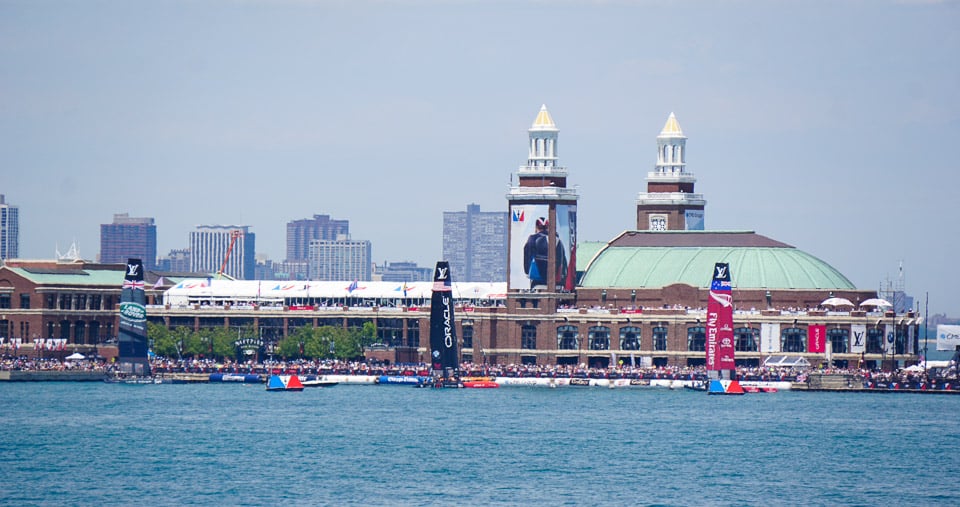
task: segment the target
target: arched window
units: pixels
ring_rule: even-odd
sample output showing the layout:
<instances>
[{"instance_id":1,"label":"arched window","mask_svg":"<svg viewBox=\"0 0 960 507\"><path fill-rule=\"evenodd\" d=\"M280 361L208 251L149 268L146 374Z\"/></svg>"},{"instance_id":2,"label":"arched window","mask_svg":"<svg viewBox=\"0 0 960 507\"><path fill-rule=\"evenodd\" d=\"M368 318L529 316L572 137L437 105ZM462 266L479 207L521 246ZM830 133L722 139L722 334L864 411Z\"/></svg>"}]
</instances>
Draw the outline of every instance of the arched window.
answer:
<instances>
[{"instance_id":1,"label":"arched window","mask_svg":"<svg viewBox=\"0 0 960 507\"><path fill-rule=\"evenodd\" d=\"M781 333L781 351L786 352L806 352L806 330L794 327L793 328L784 328Z\"/></svg>"},{"instance_id":2,"label":"arched window","mask_svg":"<svg viewBox=\"0 0 960 507\"><path fill-rule=\"evenodd\" d=\"M610 350L610 328L603 326L594 326L589 328L588 333L588 348L591 350Z\"/></svg>"},{"instance_id":3,"label":"arched window","mask_svg":"<svg viewBox=\"0 0 960 507\"><path fill-rule=\"evenodd\" d=\"M668 331L667 327L663 326L659 326L652 329L653 343L653 347L655 351L667 351L667 341Z\"/></svg>"},{"instance_id":4,"label":"arched window","mask_svg":"<svg viewBox=\"0 0 960 507\"><path fill-rule=\"evenodd\" d=\"M705 327L701 326L688 328L688 351L705 351Z\"/></svg>"},{"instance_id":5,"label":"arched window","mask_svg":"<svg viewBox=\"0 0 960 507\"><path fill-rule=\"evenodd\" d=\"M521 349L537 349L537 329L535 325L531 324L526 324L521 327Z\"/></svg>"},{"instance_id":6,"label":"arched window","mask_svg":"<svg viewBox=\"0 0 960 507\"><path fill-rule=\"evenodd\" d=\"M471 325L464 325L462 328L462 349L472 349L473 347L474 327Z\"/></svg>"},{"instance_id":7,"label":"arched window","mask_svg":"<svg viewBox=\"0 0 960 507\"><path fill-rule=\"evenodd\" d=\"M828 341L831 345L831 349L833 353L848 353L848 330L844 329L830 329L827 333L827 337Z\"/></svg>"},{"instance_id":8,"label":"arched window","mask_svg":"<svg viewBox=\"0 0 960 507\"><path fill-rule=\"evenodd\" d=\"M557 330L558 350L576 350L579 348L578 339L578 331L576 326L568 325L558 326Z\"/></svg>"},{"instance_id":9,"label":"arched window","mask_svg":"<svg viewBox=\"0 0 960 507\"><path fill-rule=\"evenodd\" d=\"M742 327L734 329L735 351L742 352L758 352L759 333L759 329L755 328Z\"/></svg>"},{"instance_id":10,"label":"arched window","mask_svg":"<svg viewBox=\"0 0 960 507\"><path fill-rule=\"evenodd\" d=\"M629 350L633 351L640 350L640 344L641 330L639 327L629 326L620 329L620 350Z\"/></svg>"},{"instance_id":11,"label":"arched window","mask_svg":"<svg viewBox=\"0 0 960 507\"><path fill-rule=\"evenodd\" d=\"M883 344L884 336L884 332L882 329L872 328L867 331L866 353L875 354L881 354L884 349Z\"/></svg>"}]
</instances>

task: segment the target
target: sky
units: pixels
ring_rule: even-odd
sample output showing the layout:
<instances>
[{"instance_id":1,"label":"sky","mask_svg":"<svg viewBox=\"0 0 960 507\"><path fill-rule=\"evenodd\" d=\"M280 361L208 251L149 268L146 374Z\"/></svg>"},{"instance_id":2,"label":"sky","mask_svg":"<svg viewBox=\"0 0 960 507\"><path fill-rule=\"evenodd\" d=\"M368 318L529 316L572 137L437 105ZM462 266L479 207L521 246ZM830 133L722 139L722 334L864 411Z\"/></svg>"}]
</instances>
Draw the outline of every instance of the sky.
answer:
<instances>
[{"instance_id":1,"label":"sky","mask_svg":"<svg viewBox=\"0 0 960 507\"><path fill-rule=\"evenodd\" d=\"M478 203L483 211L506 210L509 179L527 159L527 130L545 103L559 128L559 163L569 169L568 184L579 188L578 225L580 241L605 241L636 226L635 201L656 161L656 136L673 111L687 137L687 164L707 202L704 224L713 230L750 230L792 245L831 264L861 289L876 289L903 270L904 287L922 306L929 292L929 312L960 316L960 275L951 263L960 252L957 149L960 144L960 2L927 0L555 1L87 0L0 0L0 193L20 209L20 257L49 259L75 242L83 258L97 258L100 226L119 213L156 218L159 255L187 246L189 232L201 224L251 225L259 252L283 261L286 222L322 214L349 220L353 239L371 240L375 262L410 260L429 267L441 256L442 213Z\"/></svg>"}]
</instances>

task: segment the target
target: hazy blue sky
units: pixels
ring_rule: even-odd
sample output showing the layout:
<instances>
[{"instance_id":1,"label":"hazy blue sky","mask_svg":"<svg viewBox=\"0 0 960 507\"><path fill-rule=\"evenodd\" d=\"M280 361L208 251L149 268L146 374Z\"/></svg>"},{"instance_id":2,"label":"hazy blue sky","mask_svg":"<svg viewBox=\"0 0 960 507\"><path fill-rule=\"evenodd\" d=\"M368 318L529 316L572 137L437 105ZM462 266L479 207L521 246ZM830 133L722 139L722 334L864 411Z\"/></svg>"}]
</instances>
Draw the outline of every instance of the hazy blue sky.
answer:
<instances>
[{"instance_id":1,"label":"hazy blue sky","mask_svg":"<svg viewBox=\"0 0 960 507\"><path fill-rule=\"evenodd\" d=\"M83 258L95 259L99 250L99 226L120 212L157 218L159 253L186 246L189 231L199 224L250 224L257 236L257 250L283 260L286 222L320 213L349 220L354 239L371 239L376 262L410 260L429 266L440 256L442 211L460 211L474 201L484 210L505 210L509 177L526 159L527 130L544 102L560 128L559 157L579 191L580 240L606 240L635 225L635 200L655 162L655 137L673 111L688 138L688 165L707 200L707 229L749 229L795 246L827 261L863 289L875 289L903 263L907 291L920 299L929 290L931 311L960 316L960 276L953 262L960 252L958 150L960 143L960 3L953 1L408 1L0 1L0 192L21 209L21 257L50 258L76 240Z\"/></svg>"}]
</instances>

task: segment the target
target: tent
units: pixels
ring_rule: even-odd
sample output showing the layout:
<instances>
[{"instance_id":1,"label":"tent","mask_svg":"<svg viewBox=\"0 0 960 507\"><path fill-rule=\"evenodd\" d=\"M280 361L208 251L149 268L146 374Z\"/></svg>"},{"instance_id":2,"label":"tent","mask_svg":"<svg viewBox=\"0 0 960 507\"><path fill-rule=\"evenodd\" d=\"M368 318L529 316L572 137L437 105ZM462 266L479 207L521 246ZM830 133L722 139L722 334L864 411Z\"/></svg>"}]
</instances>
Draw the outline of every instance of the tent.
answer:
<instances>
[{"instance_id":1,"label":"tent","mask_svg":"<svg viewBox=\"0 0 960 507\"><path fill-rule=\"evenodd\" d=\"M880 298L870 298L860 303L861 307L865 306L888 307L894 306L889 302L884 299Z\"/></svg>"},{"instance_id":2,"label":"tent","mask_svg":"<svg viewBox=\"0 0 960 507\"><path fill-rule=\"evenodd\" d=\"M852 307L855 306L851 301L845 298L835 297L831 297L821 302L821 306L848 306Z\"/></svg>"},{"instance_id":3,"label":"tent","mask_svg":"<svg viewBox=\"0 0 960 507\"><path fill-rule=\"evenodd\" d=\"M66 357L65 360L82 360L86 358L84 355L77 352L74 353Z\"/></svg>"}]
</instances>

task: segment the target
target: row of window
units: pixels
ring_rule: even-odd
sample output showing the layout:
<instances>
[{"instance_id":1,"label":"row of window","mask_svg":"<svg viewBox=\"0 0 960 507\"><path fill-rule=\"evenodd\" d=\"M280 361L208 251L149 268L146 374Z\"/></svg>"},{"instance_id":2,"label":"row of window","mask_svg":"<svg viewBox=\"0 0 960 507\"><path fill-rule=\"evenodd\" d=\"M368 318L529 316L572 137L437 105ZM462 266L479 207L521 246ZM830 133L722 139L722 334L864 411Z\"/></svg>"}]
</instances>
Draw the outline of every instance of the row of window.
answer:
<instances>
[{"instance_id":1,"label":"row of window","mask_svg":"<svg viewBox=\"0 0 960 507\"><path fill-rule=\"evenodd\" d=\"M807 352L807 329L794 327L782 329L780 337L780 352ZM741 327L734 329L734 345L736 351L749 352L759 352L760 332L758 328ZM611 350L611 335L610 328L605 326L595 326L588 328L586 350ZM581 348L579 329L571 324L557 327L557 350L577 350ZM848 353L852 348L848 329L828 329L826 338L835 354ZM620 329L619 350L641 350L641 328L629 326ZM864 343L854 344L865 348L865 353L878 354L884 351L884 331L880 329L868 329ZM687 327L687 351L705 351L706 341L706 329L702 326ZM524 325L521 329L521 349L537 350L537 325ZM651 350L658 351L668 351L668 329L664 327L653 327ZM896 353L904 353L907 347L905 336L897 336L895 345ZM468 346L465 338L464 348L472 347L472 340ZM464 334L466 338L468 327L464 326ZM472 339L472 328L470 334Z\"/></svg>"},{"instance_id":2,"label":"row of window","mask_svg":"<svg viewBox=\"0 0 960 507\"><path fill-rule=\"evenodd\" d=\"M97 344L114 336L114 326L111 321L103 325L97 321L77 321L64 320L57 322L46 322L44 338L59 338L68 339L70 343L83 344ZM19 323L19 333L17 334L12 322L8 320L0 320L0 338L19 337L26 339L31 339L29 322L23 321Z\"/></svg>"}]
</instances>

